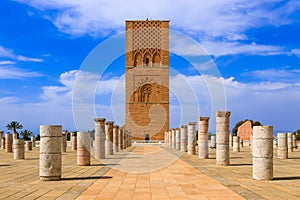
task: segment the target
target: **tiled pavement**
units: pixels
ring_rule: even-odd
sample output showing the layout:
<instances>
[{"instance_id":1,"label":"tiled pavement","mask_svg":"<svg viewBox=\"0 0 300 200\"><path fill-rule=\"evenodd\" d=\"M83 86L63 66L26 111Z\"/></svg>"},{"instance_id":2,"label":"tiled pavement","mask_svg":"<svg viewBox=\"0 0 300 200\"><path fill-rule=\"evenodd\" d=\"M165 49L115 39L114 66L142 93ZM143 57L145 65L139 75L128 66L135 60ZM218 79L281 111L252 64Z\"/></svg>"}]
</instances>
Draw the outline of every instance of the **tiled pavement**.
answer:
<instances>
[{"instance_id":1,"label":"tiled pavement","mask_svg":"<svg viewBox=\"0 0 300 200\"><path fill-rule=\"evenodd\" d=\"M243 148L242 152L236 153L231 152L231 166L223 167L215 166L215 150L211 150L210 159L200 160L195 156L180 153L172 149L154 146L132 147L127 151L123 151L104 160L105 165L92 158L92 166L76 166L76 153L68 148L68 152L63 154L62 181L48 182L39 181L39 149L35 148L30 152L26 152L26 159L15 161L12 153L6 153L0 148L0 199L97 199L218 199L258 199L300 199L300 148L290 154L290 159L280 160L274 156L274 181L259 181L251 179L252 165L248 147Z\"/></svg>"}]
</instances>

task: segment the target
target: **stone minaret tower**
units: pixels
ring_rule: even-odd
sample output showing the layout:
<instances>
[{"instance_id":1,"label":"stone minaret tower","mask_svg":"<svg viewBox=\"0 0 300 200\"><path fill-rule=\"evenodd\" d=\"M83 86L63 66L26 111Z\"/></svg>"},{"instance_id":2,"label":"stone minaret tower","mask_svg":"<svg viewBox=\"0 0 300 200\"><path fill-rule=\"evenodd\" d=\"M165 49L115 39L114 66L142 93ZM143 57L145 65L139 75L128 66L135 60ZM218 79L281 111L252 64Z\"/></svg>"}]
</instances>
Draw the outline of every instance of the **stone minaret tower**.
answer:
<instances>
[{"instance_id":1,"label":"stone minaret tower","mask_svg":"<svg viewBox=\"0 0 300 200\"><path fill-rule=\"evenodd\" d=\"M137 21L126 21L126 121L125 128L130 131L133 137L133 140L164 140L164 131L168 131L169 127L169 21L151 20L139 20Z\"/></svg>"}]
</instances>

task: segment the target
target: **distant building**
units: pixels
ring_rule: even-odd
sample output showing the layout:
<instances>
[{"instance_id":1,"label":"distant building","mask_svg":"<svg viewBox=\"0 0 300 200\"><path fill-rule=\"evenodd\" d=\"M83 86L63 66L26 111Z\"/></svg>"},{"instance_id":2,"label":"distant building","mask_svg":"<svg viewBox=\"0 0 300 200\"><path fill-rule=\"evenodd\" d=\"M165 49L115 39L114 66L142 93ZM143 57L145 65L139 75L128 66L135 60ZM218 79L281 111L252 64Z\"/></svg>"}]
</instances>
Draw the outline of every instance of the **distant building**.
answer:
<instances>
[{"instance_id":1,"label":"distant building","mask_svg":"<svg viewBox=\"0 0 300 200\"><path fill-rule=\"evenodd\" d=\"M241 137L239 138L242 140L250 140L250 135L252 135L253 131L251 121L248 120L245 122L240 126L239 126L238 130L237 135Z\"/></svg>"}]
</instances>

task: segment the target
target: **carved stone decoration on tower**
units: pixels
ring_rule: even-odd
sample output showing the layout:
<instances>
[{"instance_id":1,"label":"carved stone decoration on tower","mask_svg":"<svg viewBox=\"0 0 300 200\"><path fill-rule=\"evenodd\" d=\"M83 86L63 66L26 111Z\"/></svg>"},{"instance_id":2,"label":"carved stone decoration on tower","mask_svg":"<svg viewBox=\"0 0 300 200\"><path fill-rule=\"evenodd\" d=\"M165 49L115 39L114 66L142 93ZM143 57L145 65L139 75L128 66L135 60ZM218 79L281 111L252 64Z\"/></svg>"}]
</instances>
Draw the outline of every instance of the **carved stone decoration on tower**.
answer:
<instances>
[{"instance_id":1,"label":"carved stone decoration on tower","mask_svg":"<svg viewBox=\"0 0 300 200\"><path fill-rule=\"evenodd\" d=\"M126 121L125 128L131 132L133 140L164 140L164 134L169 128L169 21L151 20L139 20L137 21L126 21Z\"/></svg>"}]
</instances>

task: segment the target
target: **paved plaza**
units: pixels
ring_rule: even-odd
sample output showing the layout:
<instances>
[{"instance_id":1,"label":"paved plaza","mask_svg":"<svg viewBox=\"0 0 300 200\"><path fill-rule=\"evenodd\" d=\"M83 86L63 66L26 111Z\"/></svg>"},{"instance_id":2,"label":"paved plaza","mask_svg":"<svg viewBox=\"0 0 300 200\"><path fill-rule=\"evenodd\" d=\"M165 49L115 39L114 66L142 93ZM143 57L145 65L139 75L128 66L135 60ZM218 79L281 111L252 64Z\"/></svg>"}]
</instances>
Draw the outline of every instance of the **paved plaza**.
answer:
<instances>
[{"instance_id":1,"label":"paved plaza","mask_svg":"<svg viewBox=\"0 0 300 200\"><path fill-rule=\"evenodd\" d=\"M43 182L39 180L39 148L35 147L32 151L26 151L25 160L13 160L13 153L7 153L1 148L0 153L0 199L124 199L300 199L300 148L289 154L289 159L276 159L276 149L274 149L274 181L260 181L252 179L252 158L249 152L249 147L242 148L240 152L230 152L230 166L216 166L214 149L209 151L209 159L199 160L197 155L189 155L167 147L146 145L147 146L134 146L110 156L106 159L99 161L92 159L91 166L76 166L76 151L72 151L69 147L62 157L62 181Z\"/></svg>"}]
</instances>

